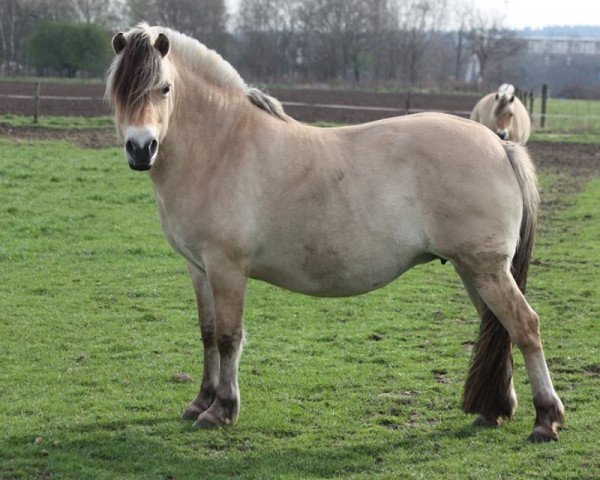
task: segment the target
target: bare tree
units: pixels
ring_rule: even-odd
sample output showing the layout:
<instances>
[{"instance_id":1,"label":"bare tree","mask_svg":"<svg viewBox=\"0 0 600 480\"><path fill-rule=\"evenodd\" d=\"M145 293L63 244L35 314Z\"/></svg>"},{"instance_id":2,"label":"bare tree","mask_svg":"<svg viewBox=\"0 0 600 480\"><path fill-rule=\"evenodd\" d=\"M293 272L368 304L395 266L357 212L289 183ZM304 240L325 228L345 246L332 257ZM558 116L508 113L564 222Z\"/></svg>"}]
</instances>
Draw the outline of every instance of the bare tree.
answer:
<instances>
[{"instance_id":1,"label":"bare tree","mask_svg":"<svg viewBox=\"0 0 600 480\"><path fill-rule=\"evenodd\" d=\"M251 76L255 76L262 80L276 76L290 76L297 59L297 44L299 39L295 34L295 0L242 0L240 4L238 22L238 31L240 35L240 62L243 68L248 70Z\"/></svg>"},{"instance_id":2,"label":"bare tree","mask_svg":"<svg viewBox=\"0 0 600 480\"><path fill-rule=\"evenodd\" d=\"M225 36L227 16L224 0L127 0L127 8L133 22L146 21L151 24L157 24L170 27L181 31L201 41L211 48L221 47Z\"/></svg>"},{"instance_id":3,"label":"bare tree","mask_svg":"<svg viewBox=\"0 0 600 480\"><path fill-rule=\"evenodd\" d=\"M3 71L8 74L17 73L23 64L23 53L25 42L35 22L45 19L54 20L64 18L71 19L73 11L69 0L0 0L0 61Z\"/></svg>"},{"instance_id":4,"label":"bare tree","mask_svg":"<svg viewBox=\"0 0 600 480\"><path fill-rule=\"evenodd\" d=\"M360 79L364 62L363 54L366 50L366 34L368 27L368 17L375 0L307 0L298 7L298 19L306 34L314 39L313 62L323 77L328 78L338 77L345 78L351 73L356 80Z\"/></svg>"},{"instance_id":5,"label":"bare tree","mask_svg":"<svg viewBox=\"0 0 600 480\"><path fill-rule=\"evenodd\" d=\"M125 9L125 5L123 0L71 0L74 12L78 20L88 23L96 23L104 26L108 28L113 28L124 25Z\"/></svg>"},{"instance_id":6,"label":"bare tree","mask_svg":"<svg viewBox=\"0 0 600 480\"><path fill-rule=\"evenodd\" d=\"M480 88L489 82L487 75L489 67L507 58L513 57L523 50L524 46L524 42L518 37L516 32L503 27L504 19L500 16L494 13L490 14L475 9L470 20L470 27L466 35L468 46L468 51L476 56L479 64L479 78L478 83Z\"/></svg>"},{"instance_id":7,"label":"bare tree","mask_svg":"<svg viewBox=\"0 0 600 480\"><path fill-rule=\"evenodd\" d=\"M409 1L395 0L395 11L398 16L398 28L401 33L399 46L402 50L405 76L409 83L414 84L419 80L422 67L422 62L434 33L440 30L445 26L446 8L446 1L426 0L413 0Z\"/></svg>"}]
</instances>

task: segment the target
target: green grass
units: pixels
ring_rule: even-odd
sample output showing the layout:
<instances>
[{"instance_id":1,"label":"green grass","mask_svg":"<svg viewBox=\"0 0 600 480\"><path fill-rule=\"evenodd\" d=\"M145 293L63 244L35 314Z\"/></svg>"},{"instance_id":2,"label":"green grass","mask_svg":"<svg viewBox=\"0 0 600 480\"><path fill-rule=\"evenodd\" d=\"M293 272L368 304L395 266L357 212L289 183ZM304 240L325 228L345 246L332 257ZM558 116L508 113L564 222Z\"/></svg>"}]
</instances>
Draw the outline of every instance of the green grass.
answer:
<instances>
[{"instance_id":1,"label":"green grass","mask_svg":"<svg viewBox=\"0 0 600 480\"><path fill-rule=\"evenodd\" d=\"M242 414L235 428L198 432L178 419L183 408L195 395L201 369L201 350L192 292L183 260L170 250L160 232L148 176L129 170L119 149L85 150L63 143L14 143L4 140L0 146L0 478L186 479L449 478L600 478L600 409L600 345L598 341L599 306L597 272L600 265L599 178L590 180L576 193L569 175L543 175L542 182L545 204L529 285L531 303L539 311L549 365L567 411L567 427L558 443L539 445L525 442L535 417L521 355L515 357L515 385L521 401L516 419L496 430L473 428L459 407L469 357L468 344L478 328L475 313L451 267L435 263L415 268L389 287L364 296L345 299L316 299L289 293L260 282L249 283L245 316L248 339L240 367ZM183 371L192 375L193 383L178 383L173 376Z\"/></svg>"},{"instance_id":2,"label":"green grass","mask_svg":"<svg viewBox=\"0 0 600 480\"><path fill-rule=\"evenodd\" d=\"M533 134L531 139L551 141L578 141L582 143L600 143L600 100L581 100L548 98L546 124L543 130L540 126L541 100L538 96L534 102Z\"/></svg>"},{"instance_id":3,"label":"green grass","mask_svg":"<svg viewBox=\"0 0 600 480\"><path fill-rule=\"evenodd\" d=\"M32 116L28 116L9 114L0 114L0 124L4 124L11 127L28 127L58 129L79 129L102 128L112 128L114 124L112 117L108 116L85 117L83 116L40 116L37 124L33 122Z\"/></svg>"}]
</instances>

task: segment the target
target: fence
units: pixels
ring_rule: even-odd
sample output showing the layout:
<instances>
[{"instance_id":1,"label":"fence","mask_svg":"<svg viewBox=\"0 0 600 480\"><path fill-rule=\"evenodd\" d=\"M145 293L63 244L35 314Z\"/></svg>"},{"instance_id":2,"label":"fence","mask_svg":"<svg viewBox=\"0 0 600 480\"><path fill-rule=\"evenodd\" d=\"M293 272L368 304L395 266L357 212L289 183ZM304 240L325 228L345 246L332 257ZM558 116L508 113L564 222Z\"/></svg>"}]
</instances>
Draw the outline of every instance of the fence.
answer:
<instances>
[{"instance_id":1,"label":"fence","mask_svg":"<svg viewBox=\"0 0 600 480\"><path fill-rule=\"evenodd\" d=\"M479 97L454 95L429 95L418 93L376 93L351 91L274 89L272 93L279 98L286 109L294 117L304 122L327 121L342 123L359 123L387 117L429 111L445 112L467 118ZM0 114L11 113L31 115L36 124L40 115L78 115L91 116L106 115L110 113L101 93L102 85L88 87L89 95L44 94L45 84L38 83L27 84L31 89L29 94L24 91L24 85L20 86L20 93L0 93ZM548 87L544 84L540 98L528 91L516 91L518 96L526 106L534 123L534 129L538 131L573 133L600 133L600 101L591 101L548 99Z\"/></svg>"}]
</instances>

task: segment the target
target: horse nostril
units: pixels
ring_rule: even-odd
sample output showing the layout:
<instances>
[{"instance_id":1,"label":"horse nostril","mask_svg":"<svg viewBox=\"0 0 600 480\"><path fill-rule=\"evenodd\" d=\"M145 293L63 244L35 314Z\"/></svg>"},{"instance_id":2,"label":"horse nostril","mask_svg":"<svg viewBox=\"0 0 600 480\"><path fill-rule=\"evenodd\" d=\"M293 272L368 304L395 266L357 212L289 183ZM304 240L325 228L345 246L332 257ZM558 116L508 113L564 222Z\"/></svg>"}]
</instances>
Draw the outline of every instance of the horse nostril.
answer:
<instances>
[{"instance_id":1,"label":"horse nostril","mask_svg":"<svg viewBox=\"0 0 600 480\"><path fill-rule=\"evenodd\" d=\"M153 139L150 143L149 147L149 151L151 155L154 155L156 153L158 146L158 141L155 139Z\"/></svg>"},{"instance_id":2,"label":"horse nostril","mask_svg":"<svg viewBox=\"0 0 600 480\"><path fill-rule=\"evenodd\" d=\"M132 141L130 140L128 140L125 145L125 148L128 153L132 154L135 149L135 147Z\"/></svg>"}]
</instances>

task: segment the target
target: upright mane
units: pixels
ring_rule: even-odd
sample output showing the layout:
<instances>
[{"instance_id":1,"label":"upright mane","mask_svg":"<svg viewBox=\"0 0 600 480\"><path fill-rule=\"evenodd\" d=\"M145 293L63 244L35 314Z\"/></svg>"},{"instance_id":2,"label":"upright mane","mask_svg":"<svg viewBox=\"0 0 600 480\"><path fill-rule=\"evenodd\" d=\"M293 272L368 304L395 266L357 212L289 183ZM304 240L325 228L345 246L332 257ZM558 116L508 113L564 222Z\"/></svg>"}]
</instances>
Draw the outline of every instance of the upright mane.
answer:
<instances>
[{"instance_id":1,"label":"upright mane","mask_svg":"<svg viewBox=\"0 0 600 480\"><path fill-rule=\"evenodd\" d=\"M170 42L170 54L175 56L179 62L201 76L207 81L215 86L242 90L252 104L272 115L285 121L290 120L279 101L256 88L247 85L232 65L225 60L215 51L208 48L196 40L184 34L168 28L149 25L141 22L125 34L127 44L122 53L116 56L109 69L107 80L106 98L113 105L116 99L127 108L134 107L141 102L150 91L160 87L162 83L160 64L160 55L153 44L160 33L166 34Z\"/></svg>"},{"instance_id":2,"label":"upright mane","mask_svg":"<svg viewBox=\"0 0 600 480\"><path fill-rule=\"evenodd\" d=\"M515 87L510 84L502 84L498 89L496 96L496 105L494 111L494 115L497 117L501 115L511 103L515 93Z\"/></svg>"}]
</instances>

